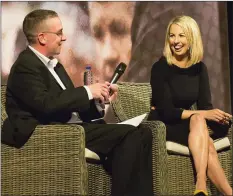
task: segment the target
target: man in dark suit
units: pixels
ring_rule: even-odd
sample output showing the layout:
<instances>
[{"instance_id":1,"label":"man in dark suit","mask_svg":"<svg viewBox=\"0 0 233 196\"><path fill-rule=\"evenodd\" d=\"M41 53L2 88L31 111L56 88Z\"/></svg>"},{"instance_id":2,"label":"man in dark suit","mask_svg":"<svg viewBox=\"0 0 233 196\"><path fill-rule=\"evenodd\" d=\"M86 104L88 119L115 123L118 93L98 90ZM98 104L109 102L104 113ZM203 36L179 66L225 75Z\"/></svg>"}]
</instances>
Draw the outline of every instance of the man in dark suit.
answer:
<instances>
[{"instance_id":1,"label":"man in dark suit","mask_svg":"<svg viewBox=\"0 0 233 196\"><path fill-rule=\"evenodd\" d=\"M49 10L34 10L25 17L23 24L23 31L30 45L20 55L12 67L8 80L6 95L6 110L8 117L4 122L2 130L2 143L19 148L25 144L35 129L38 124L71 123L80 123L79 115L85 130L86 138L86 147L98 154L104 161L106 157L111 160L112 182L112 195L152 195L151 143L153 139L150 131L146 129L138 128L129 125L107 124L92 124L90 119L99 118L104 114L97 108L96 101L104 101L107 99L111 100L115 98L117 93L117 87L107 82L94 84L75 88L64 68L53 56L60 53L61 47L66 38L63 32L62 24L56 12ZM113 91L113 95L109 96L109 89Z\"/></svg>"}]
</instances>

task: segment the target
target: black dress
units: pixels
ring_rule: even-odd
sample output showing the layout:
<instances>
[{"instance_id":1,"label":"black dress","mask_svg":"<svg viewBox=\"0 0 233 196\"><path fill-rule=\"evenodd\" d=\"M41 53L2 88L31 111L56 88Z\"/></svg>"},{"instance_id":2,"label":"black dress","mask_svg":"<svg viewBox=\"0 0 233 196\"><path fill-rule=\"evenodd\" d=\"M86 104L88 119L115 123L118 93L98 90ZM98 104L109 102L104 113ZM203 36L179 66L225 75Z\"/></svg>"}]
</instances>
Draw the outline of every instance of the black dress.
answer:
<instances>
[{"instance_id":1,"label":"black dress","mask_svg":"<svg viewBox=\"0 0 233 196\"><path fill-rule=\"evenodd\" d=\"M156 107L156 110L151 111L148 120L160 120L164 122L166 126L167 136L167 140L174 141L187 146L188 142L189 128L190 118L184 120L180 118L184 109L189 110L191 106L195 103L197 104L197 110L206 110L213 109L211 101L211 96L208 75L206 66L202 61L187 68L181 68L175 65L168 65L165 57L161 57L159 61L152 66L151 75L152 98L151 105ZM214 139L225 136L226 135L229 127L228 125L222 125L216 122L212 121L207 121L207 125L212 129L213 129L214 133L211 137Z\"/></svg>"}]
</instances>

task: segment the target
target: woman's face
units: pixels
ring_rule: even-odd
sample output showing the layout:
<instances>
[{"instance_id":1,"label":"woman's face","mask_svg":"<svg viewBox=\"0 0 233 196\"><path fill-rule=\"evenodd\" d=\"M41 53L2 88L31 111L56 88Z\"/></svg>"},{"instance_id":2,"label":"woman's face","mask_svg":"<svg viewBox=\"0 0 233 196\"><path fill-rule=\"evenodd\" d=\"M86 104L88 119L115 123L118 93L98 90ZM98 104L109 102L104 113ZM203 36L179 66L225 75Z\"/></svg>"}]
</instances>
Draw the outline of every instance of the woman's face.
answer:
<instances>
[{"instance_id":1,"label":"woman's face","mask_svg":"<svg viewBox=\"0 0 233 196\"><path fill-rule=\"evenodd\" d=\"M180 26L176 24L172 24L170 28L169 37L169 44L172 51L174 57L176 58L180 58L187 57L189 54L189 45L185 34L183 30Z\"/></svg>"}]
</instances>

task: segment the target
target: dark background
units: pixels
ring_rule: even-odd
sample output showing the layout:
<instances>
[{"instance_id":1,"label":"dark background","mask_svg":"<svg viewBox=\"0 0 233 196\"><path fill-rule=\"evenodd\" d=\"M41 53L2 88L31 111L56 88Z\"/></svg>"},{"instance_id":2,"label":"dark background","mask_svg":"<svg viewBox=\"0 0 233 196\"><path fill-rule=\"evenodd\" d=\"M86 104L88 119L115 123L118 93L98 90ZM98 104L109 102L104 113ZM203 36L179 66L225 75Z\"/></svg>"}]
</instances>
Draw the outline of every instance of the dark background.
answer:
<instances>
[{"instance_id":1,"label":"dark background","mask_svg":"<svg viewBox=\"0 0 233 196\"><path fill-rule=\"evenodd\" d=\"M200 27L202 35L204 48L204 57L203 62L207 65L209 76L212 96L212 100L214 107L232 113L233 109L232 102L233 104L233 43L233 7L232 2L182 2L138 2L136 7L131 30L132 42L132 53L130 62L128 68L129 72L124 75L124 81L137 82L149 82L151 68L154 62L158 60L162 54L166 29L169 21L175 16L184 14L192 17L196 20ZM25 39L20 28L23 21L16 22L19 18L23 19L24 15L33 9L39 8L48 2L6 2L1 2L2 36L2 51L4 53L0 62L2 63L1 67L11 66L21 50L26 46ZM64 21L64 28L70 39L66 41L68 46L70 40L70 47L75 51L80 52L80 48L86 44L80 42L76 44L75 40L83 33L90 34L88 20L89 20L86 9L86 3L70 2L56 2L56 6L51 6L48 8L53 9L63 16L68 18ZM82 54L81 57L74 63L65 59L63 63L68 73L76 85L81 85L81 83L75 83L75 80L82 77L85 67L81 60ZM70 15L72 8L76 9L80 14L83 9L83 15L78 14L76 18ZM1 71L2 83L7 83L8 74ZM79 26L85 31L81 32L74 28L78 22L84 26ZM68 53L65 47L60 58L61 60ZM92 50L84 53L90 56L95 52ZM17 34L16 38L12 33L12 29ZM65 26L69 22L74 22L69 26ZM7 62L12 57L12 62ZM11 27L8 25L12 23Z\"/></svg>"},{"instance_id":2,"label":"dark background","mask_svg":"<svg viewBox=\"0 0 233 196\"><path fill-rule=\"evenodd\" d=\"M227 2L228 21L228 29L229 45L229 56L230 64L229 62L230 68L230 73L231 89L231 103L233 103L233 2ZM231 104L231 111L233 114L233 104Z\"/></svg>"}]
</instances>

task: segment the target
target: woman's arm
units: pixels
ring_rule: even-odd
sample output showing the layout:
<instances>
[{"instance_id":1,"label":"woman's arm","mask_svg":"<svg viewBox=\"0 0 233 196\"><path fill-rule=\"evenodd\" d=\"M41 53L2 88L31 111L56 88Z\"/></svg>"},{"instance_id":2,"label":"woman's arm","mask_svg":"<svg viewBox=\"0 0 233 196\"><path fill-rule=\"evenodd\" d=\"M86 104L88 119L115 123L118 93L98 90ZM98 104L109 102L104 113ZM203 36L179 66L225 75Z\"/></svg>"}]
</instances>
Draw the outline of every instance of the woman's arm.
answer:
<instances>
[{"instance_id":1,"label":"woman's arm","mask_svg":"<svg viewBox=\"0 0 233 196\"><path fill-rule=\"evenodd\" d=\"M197 105L198 110L208 110L213 109L213 107L211 99L211 95L209 81L208 72L207 68L205 64L201 62L200 72L199 79L199 92L198 96Z\"/></svg>"},{"instance_id":2,"label":"woman's arm","mask_svg":"<svg viewBox=\"0 0 233 196\"><path fill-rule=\"evenodd\" d=\"M186 119L190 118L191 115L195 114L199 114L203 116L204 118L205 112L204 110L183 110L181 117L181 119Z\"/></svg>"},{"instance_id":3,"label":"woman's arm","mask_svg":"<svg viewBox=\"0 0 233 196\"><path fill-rule=\"evenodd\" d=\"M184 110L179 108L175 108L173 104L169 86L168 87L167 78L169 78L168 71L166 68L168 65L164 63L160 60L153 65L151 73L151 77L152 97L151 110L157 110L160 117L165 121L171 121L181 119L187 119L193 114L197 113L203 116L205 119L228 124L231 117L233 116L229 114L218 109L213 109L211 101L211 97L208 77L207 70L206 66L203 64L200 71L200 83L199 94L197 102L198 110Z\"/></svg>"},{"instance_id":4,"label":"woman's arm","mask_svg":"<svg viewBox=\"0 0 233 196\"><path fill-rule=\"evenodd\" d=\"M175 121L181 119L181 116L183 109L177 108L174 106L171 94L169 84L168 86L169 72L169 68L167 64L165 59L161 59L153 65L151 72L151 77L150 82L152 90L152 98L151 105L156 107L156 110L158 114L162 121L167 122Z\"/></svg>"}]
</instances>

